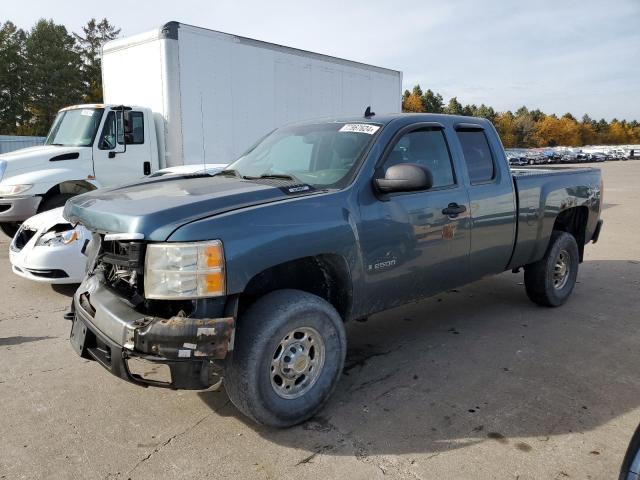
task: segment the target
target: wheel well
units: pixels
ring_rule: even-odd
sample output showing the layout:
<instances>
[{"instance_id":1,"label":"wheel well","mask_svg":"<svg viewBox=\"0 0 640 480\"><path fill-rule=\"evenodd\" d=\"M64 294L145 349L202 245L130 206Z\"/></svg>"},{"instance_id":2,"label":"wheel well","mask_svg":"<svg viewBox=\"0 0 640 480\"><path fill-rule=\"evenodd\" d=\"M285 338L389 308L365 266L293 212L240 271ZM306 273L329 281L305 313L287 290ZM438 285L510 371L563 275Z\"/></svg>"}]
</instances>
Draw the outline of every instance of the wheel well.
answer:
<instances>
[{"instance_id":1,"label":"wheel well","mask_svg":"<svg viewBox=\"0 0 640 480\"><path fill-rule=\"evenodd\" d=\"M271 267L254 276L249 282L240 297L238 307L239 313L245 310L260 297L272 291L287 288L301 290L318 296L324 299L334 306L343 319L347 320L351 308L352 294L350 275L348 267L344 258L338 255L329 254L301 258Z\"/></svg>"},{"instance_id":2,"label":"wheel well","mask_svg":"<svg viewBox=\"0 0 640 480\"><path fill-rule=\"evenodd\" d=\"M87 192L96 189L97 187L91 183L84 180L72 180L70 181L66 181L54 186L46 192L43 196L43 201L46 199L58 194L70 194L75 195Z\"/></svg>"},{"instance_id":3,"label":"wheel well","mask_svg":"<svg viewBox=\"0 0 640 480\"><path fill-rule=\"evenodd\" d=\"M578 207L574 207L560 212L555 221L553 228L554 231L561 231L569 233L573 235L578 245L580 260L581 263L583 260L585 241L586 229L588 217L588 209L585 205Z\"/></svg>"}]
</instances>

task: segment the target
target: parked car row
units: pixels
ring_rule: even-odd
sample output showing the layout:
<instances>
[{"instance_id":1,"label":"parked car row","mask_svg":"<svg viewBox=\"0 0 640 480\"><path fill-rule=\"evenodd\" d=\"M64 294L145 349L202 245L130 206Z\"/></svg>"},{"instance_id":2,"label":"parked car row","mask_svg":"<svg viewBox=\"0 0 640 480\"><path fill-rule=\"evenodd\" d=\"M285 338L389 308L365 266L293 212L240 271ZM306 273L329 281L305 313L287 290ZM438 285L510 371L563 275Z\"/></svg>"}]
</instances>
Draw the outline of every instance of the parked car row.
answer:
<instances>
[{"instance_id":1,"label":"parked car row","mask_svg":"<svg viewBox=\"0 0 640 480\"><path fill-rule=\"evenodd\" d=\"M624 161L640 157L640 151L636 149L626 149L606 147L597 150L592 148L588 151L571 149L564 147L549 149L506 149L506 155L510 165L515 166L555 164L580 163L589 163L620 160Z\"/></svg>"}]
</instances>

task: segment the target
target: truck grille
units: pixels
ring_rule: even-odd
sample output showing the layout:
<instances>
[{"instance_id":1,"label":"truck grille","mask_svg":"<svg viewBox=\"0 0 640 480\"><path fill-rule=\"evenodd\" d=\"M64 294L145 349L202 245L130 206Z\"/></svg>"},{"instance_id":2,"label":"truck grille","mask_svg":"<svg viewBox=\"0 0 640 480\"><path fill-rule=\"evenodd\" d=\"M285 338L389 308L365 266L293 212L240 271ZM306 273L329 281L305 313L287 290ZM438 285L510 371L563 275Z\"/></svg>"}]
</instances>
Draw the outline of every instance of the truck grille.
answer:
<instances>
[{"instance_id":1,"label":"truck grille","mask_svg":"<svg viewBox=\"0 0 640 480\"><path fill-rule=\"evenodd\" d=\"M121 295L135 305L143 302L143 281L145 244L140 242L121 241L115 240L106 242L102 239L95 267L103 271L107 286L115 290Z\"/></svg>"}]
</instances>

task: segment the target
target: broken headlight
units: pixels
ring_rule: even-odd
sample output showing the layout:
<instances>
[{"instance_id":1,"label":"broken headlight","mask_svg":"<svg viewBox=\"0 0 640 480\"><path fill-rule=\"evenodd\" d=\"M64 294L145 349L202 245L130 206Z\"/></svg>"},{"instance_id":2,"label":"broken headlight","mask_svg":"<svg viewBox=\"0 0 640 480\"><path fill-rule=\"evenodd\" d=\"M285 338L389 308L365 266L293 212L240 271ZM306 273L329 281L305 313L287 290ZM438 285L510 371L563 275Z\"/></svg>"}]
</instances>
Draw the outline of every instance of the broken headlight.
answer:
<instances>
[{"instance_id":1,"label":"broken headlight","mask_svg":"<svg viewBox=\"0 0 640 480\"><path fill-rule=\"evenodd\" d=\"M59 232L51 231L46 233L39 238L36 243L36 246L59 246L68 245L78 240L79 236L77 229L67 230L68 231Z\"/></svg>"}]
</instances>

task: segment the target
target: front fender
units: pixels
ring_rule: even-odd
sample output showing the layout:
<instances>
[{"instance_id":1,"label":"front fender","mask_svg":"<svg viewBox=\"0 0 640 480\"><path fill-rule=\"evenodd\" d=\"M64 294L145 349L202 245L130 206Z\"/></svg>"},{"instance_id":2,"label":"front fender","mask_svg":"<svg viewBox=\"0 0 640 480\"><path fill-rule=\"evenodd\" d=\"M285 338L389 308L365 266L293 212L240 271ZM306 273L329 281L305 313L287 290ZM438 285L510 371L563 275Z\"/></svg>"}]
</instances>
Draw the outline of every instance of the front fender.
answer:
<instances>
[{"instance_id":1,"label":"front fender","mask_svg":"<svg viewBox=\"0 0 640 480\"><path fill-rule=\"evenodd\" d=\"M92 178L93 174L92 172L82 168L54 168L27 172L3 178L2 184L13 185L31 184L33 187L25 193L29 195L42 195L48 192L52 188L64 182L75 181L81 181L86 182L98 188L103 187L98 181Z\"/></svg>"},{"instance_id":2,"label":"front fender","mask_svg":"<svg viewBox=\"0 0 640 480\"><path fill-rule=\"evenodd\" d=\"M357 247L357 239L349 212L339 192L295 199L239 210L189 223L173 232L167 240L173 242L189 242L219 239L223 242L227 273L227 294L241 293L252 278L267 269L289 261L326 254L336 254L346 259L352 280L356 283L361 276L361 262Z\"/></svg>"}]
</instances>

